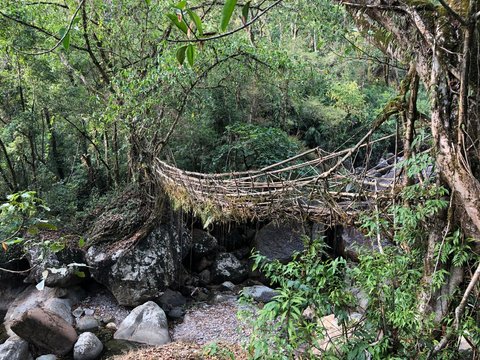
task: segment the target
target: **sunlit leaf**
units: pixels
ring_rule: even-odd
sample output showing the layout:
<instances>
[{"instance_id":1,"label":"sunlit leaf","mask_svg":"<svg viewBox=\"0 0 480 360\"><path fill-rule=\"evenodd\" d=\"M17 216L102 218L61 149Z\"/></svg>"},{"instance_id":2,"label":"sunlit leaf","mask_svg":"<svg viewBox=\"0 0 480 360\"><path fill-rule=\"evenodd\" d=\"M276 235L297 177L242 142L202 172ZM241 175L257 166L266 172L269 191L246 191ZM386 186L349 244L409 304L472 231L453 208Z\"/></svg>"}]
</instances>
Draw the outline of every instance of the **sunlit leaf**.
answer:
<instances>
[{"instance_id":1,"label":"sunlit leaf","mask_svg":"<svg viewBox=\"0 0 480 360\"><path fill-rule=\"evenodd\" d=\"M229 23L234 10L237 2L237 0L226 0L225 4L222 11L221 26L221 31L225 31L228 26Z\"/></svg>"},{"instance_id":2,"label":"sunlit leaf","mask_svg":"<svg viewBox=\"0 0 480 360\"><path fill-rule=\"evenodd\" d=\"M176 27L186 34L188 33L188 28L184 21L179 19L176 14L167 14L167 16Z\"/></svg>"},{"instance_id":3,"label":"sunlit leaf","mask_svg":"<svg viewBox=\"0 0 480 360\"><path fill-rule=\"evenodd\" d=\"M189 66L193 66L194 62L195 51L195 47L191 44L187 46L186 55L189 64L191 65Z\"/></svg>"},{"instance_id":4,"label":"sunlit leaf","mask_svg":"<svg viewBox=\"0 0 480 360\"><path fill-rule=\"evenodd\" d=\"M194 23L200 36L203 36L203 26L202 22L200 18L196 13L189 9L187 9L187 12L191 19Z\"/></svg>"}]
</instances>

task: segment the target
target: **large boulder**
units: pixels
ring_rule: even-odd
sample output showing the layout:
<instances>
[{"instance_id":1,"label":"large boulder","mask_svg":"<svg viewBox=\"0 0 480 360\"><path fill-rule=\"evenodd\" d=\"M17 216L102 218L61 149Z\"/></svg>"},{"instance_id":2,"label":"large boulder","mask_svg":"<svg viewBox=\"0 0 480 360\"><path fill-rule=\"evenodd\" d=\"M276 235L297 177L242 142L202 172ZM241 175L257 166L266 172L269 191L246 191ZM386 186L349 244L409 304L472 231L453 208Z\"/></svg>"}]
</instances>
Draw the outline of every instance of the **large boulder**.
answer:
<instances>
[{"instance_id":1,"label":"large boulder","mask_svg":"<svg viewBox=\"0 0 480 360\"><path fill-rule=\"evenodd\" d=\"M45 280L45 285L51 287L68 287L76 285L83 281L84 279L76 274L82 269L78 265L73 266L70 264L81 264L85 262L84 256L84 252L79 249L69 247L55 253L48 250L41 246L32 246L27 251L26 256L32 269L24 282L38 284L43 278L43 272L48 270L48 274Z\"/></svg>"},{"instance_id":2,"label":"large boulder","mask_svg":"<svg viewBox=\"0 0 480 360\"><path fill-rule=\"evenodd\" d=\"M171 342L168 330L168 325L166 316L163 310L157 304L152 301L149 301L142 305L135 308L123 321L119 326L114 335L114 339L121 340L135 341L136 342L151 345L161 345Z\"/></svg>"},{"instance_id":3,"label":"large boulder","mask_svg":"<svg viewBox=\"0 0 480 360\"><path fill-rule=\"evenodd\" d=\"M10 329L11 323L21 318L23 314L32 309L43 306L50 300L48 299L56 298L67 297L68 293L65 289L61 289L45 287L43 290L37 290L34 285L31 285L24 290L23 290L11 304L4 318L4 325L9 336L15 335Z\"/></svg>"},{"instance_id":4,"label":"large boulder","mask_svg":"<svg viewBox=\"0 0 480 360\"><path fill-rule=\"evenodd\" d=\"M294 221L286 221L284 222L271 222L258 231L254 240L254 249L264 256L271 260L278 260L285 263L291 260L295 252L301 252L304 248L304 238L314 239L324 235L324 228L317 224L312 225L304 224Z\"/></svg>"},{"instance_id":5,"label":"large boulder","mask_svg":"<svg viewBox=\"0 0 480 360\"><path fill-rule=\"evenodd\" d=\"M217 256L212 266L211 276L213 282L219 284L225 281L230 281L234 283L239 283L245 280L248 276L247 267L238 260L233 254L229 253L222 253Z\"/></svg>"},{"instance_id":6,"label":"large boulder","mask_svg":"<svg viewBox=\"0 0 480 360\"><path fill-rule=\"evenodd\" d=\"M198 229L194 229L192 233L192 254L194 258L201 258L208 255L214 253L218 246L218 243L216 238L205 231Z\"/></svg>"},{"instance_id":7,"label":"large boulder","mask_svg":"<svg viewBox=\"0 0 480 360\"><path fill-rule=\"evenodd\" d=\"M73 354L74 360L94 360L98 358L101 354L103 350L103 345L101 341L97 337L97 336L90 332L85 332L80 335L77 341L74 346Z\"/></svg>"},{"instance_id":8,"label":"large boulder","mask_svg":"<svg viewBox=\"0 0 480 360\"><path fill-rule=\"evenodd\" d=\"M11 330L26 341L35 345L44 353L52 353L58 355L66 355L73 347L77 339L77 334L74 328L58 315L40 308L35 308L24 313L20 319L14 321L11 325Z\"/></svg>"},{"instance_id":9,"label":"large boulder","mask_svg":"<svg viewBox=\"0 0 480 360\"><path fill-rule=\"evenodd\" d=\"M8 339L2 344L0 346L0 360L32 360L33 358L29 351L28 343L24 340L17 336L13 336Z\"/></svg>"},{"instance_id":10,"label":"large boulder","mask_svg":"<svg viewBox=\"0 0 480 360\"><path fill-rule=\"evenodd\" d=\"M120 305L131 306L136 306L148 300L158 299L166 288L178 285L183 269L182 261L188 253L191 242L191 236L188 230L178 221L170 221L159 223L148 235L134 242L121 240L113 243L106 242L94 245L89 248L87 254L87 261L91 269L91 273L96 280L106 286L112 293Z\"/></svg>"},{"instance_id":11,"label":"large boulder","mask_svg":"<svg viewBox=\"0 0 480 360\"><path fill-rule=\"evenodd\" d=\"M368 238L356 228L351 226L339 226L337 229L337 249L338 253L344 257L352 259L356 261L360 252L364 252L373 253L379 251L378 243L377 239ZM382 247L386 247L391 246L386 240L382 239L381 242Z\"/></svg>"},{"instance_id":12,"label":"large boulder","mask_svg":"<svg viewBox=\"0 0 480 360\"><path fill-rule=\"evenodd\" d=\"M61 299L56 297L48 299L43 305L43 308L58 315L71 325L73 325L73 318L71 313L72 309L71 304L71 300L67 299Z\"/></svg>"}]
</instances>

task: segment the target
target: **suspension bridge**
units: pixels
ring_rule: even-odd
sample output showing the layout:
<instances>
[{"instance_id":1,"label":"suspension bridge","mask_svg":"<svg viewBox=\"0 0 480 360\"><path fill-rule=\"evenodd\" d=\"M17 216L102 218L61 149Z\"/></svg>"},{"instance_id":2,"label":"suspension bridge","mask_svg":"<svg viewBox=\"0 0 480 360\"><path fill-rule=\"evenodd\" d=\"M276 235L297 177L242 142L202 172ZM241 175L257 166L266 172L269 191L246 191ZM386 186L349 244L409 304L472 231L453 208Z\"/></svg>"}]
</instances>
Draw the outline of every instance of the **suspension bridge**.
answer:
<instances>
[{"instance_id":1,"label":"suspension bridge","mask_svg":"<svg viewBox=\"0 0 480 360\"><path fill-rule=\"evenodd\" d=\"M353 168L353 162L363 148L363 157L368 159L369 151L374 143L379 143L393 137L391 135L371 142L363 140L351 148L331 153L327 153L319 148L311 149L300 154L260 169L240 172L213 173L204 173L185 171L157 158L154 167L162 186L177 207L194 211L204 222L239 220L237 221L270 219L282 216L286 216L326 223L339 222L352 223L361 211L390 203L400 182L401 173L396 165L397 157L393 156L372 166L366 160L361 168Z\"/></svg>"}]
</instances>

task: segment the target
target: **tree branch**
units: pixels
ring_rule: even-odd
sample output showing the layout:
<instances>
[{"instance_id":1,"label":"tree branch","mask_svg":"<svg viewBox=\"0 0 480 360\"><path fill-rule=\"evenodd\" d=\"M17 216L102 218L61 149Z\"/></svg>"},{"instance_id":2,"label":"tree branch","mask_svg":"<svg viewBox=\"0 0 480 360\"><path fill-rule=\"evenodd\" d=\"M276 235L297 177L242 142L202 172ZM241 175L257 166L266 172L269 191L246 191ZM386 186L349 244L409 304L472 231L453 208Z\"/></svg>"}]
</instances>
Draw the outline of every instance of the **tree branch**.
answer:
<instances>
[{"instance_id":1,"label":"tree branch","mask_svg":"<svg viewBox=\"0 0 480 360\"><path fill-rule=\"evenodd\" d=\"M248 27L273 8L278 5L283 1L281 0L277 0L276 2L270 5L266 8L260 12L253 18L240 27L230 31L220 34L206 38L187 39L177 40L167 40L168 42L179 43L188 43L203 42L215 40L222 38L227 37L240 31Z\"/></svg>"}]
</instances>

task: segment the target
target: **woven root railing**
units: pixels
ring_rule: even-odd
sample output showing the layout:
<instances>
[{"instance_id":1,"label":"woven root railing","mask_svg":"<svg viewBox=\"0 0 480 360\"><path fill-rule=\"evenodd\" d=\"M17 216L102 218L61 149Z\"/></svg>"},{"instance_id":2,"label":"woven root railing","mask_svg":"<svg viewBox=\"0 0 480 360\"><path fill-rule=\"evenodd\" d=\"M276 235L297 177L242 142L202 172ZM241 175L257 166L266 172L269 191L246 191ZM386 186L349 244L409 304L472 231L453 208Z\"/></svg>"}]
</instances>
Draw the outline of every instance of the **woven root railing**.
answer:
<instances>
[{"instance_id":1,"label":"woven root railing","mask_svg":"<svg viewBox=\"0 0 480 360\"><path fill-rule=\"evenodd\" d=\"M286 216L328 223L340 221L350 223L354 221L359 213L371 206L387 202L391 199L396 185L401 174L395 167L396 157L367 170L368 166L363 167L361 171L352 169L350 159L354 153L368 144L360 144L353 148L333 153L327 153L318 148L312 149L288 159L261 169L251 171L210 174L184 171L156 158L155 171L159 178L161 185L177 207L192 211L201 217L204 222L258 220ZM392 137L388 136L375 141L379 142Z\"/></svg>"}]
</instances>

